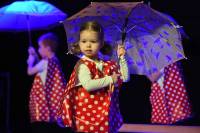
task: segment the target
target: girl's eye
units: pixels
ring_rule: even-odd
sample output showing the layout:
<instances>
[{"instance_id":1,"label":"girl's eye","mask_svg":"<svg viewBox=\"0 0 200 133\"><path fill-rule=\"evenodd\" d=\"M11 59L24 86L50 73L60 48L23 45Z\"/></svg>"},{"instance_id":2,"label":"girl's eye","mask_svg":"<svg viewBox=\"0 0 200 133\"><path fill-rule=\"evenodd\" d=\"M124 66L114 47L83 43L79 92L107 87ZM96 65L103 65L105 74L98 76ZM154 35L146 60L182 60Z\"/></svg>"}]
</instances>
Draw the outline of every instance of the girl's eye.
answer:
<instances>
[{"instance_id":1,"label":"girl's eye","mask_svg":"<svg viewBox=\"0 0 200 133\"><path fill-rule=\"evenodd\" d=\"M86 43L86 41L81 41L82 43Z\"/></svg>"},{"instance_id":2,"label":"girl's eye","mask_svg":"<svg viewBox=\"0 0 200 133\"><path fill-rule=\"evenodd\" d=\"M91 41L92 43L96 43L98 41Z\"/></svg>"}]
</instances>

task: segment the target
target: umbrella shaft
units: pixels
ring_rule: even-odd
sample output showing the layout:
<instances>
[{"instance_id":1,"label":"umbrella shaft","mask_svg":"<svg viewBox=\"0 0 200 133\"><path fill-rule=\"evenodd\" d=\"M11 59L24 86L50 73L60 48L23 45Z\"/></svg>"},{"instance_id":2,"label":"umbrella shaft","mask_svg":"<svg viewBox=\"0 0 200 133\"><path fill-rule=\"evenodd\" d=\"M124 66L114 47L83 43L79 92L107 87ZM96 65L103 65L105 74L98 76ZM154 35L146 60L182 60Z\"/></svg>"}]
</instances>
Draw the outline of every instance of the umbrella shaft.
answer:
<instances>
[{"instance_id":1,"label":"umbrella shaft","mask_svg":"<svg viewBox=\"0 0 200 133\"><path fill-rule=\"evenodd\" d=\"M29 46L32 46L32 40L31 36L30 23L30 19L29 15L26 16L27 20L27 26L28 30L29 42Z\"/></svg>"}]
</instances>

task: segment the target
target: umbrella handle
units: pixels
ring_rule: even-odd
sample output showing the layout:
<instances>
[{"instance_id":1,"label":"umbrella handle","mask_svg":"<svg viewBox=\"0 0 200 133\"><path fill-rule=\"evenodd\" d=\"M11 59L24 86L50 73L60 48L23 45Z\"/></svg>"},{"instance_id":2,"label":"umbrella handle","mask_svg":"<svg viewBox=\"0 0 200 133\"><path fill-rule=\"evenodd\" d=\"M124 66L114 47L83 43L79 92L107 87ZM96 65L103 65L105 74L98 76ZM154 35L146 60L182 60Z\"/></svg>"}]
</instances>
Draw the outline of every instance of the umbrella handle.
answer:
<instances>
[{"instance_id":1,"label":"umbrella handle","mask_svg":"<svg viewBox=\"0 0 200 133\"><path fill-rule=\"evenodd\" d=\"M29 46L33 46L32 41L31 35L31 31L29 30L28 29L29 41Z\"/></svg>"}]
</instances>

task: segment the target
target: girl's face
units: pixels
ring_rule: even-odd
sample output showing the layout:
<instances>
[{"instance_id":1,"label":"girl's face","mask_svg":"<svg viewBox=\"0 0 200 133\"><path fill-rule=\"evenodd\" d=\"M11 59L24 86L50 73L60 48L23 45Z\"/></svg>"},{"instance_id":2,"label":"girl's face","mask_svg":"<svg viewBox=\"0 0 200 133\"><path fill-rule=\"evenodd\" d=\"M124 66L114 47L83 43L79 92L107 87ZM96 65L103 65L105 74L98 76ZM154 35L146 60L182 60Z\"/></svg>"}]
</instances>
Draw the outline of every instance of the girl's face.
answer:
<instances>
[{"instance_id":1,"label":"girl's face","mask_svg":"<svg viewBox=\"0 0 200 133\"><path fill-rule=\"evenodd\" d=\"M44 45L42 41L41 41L38 43L39 45L38 51L41 57L43 58L47 58L48 48L48 47Z\"/></svg>"},{"instance_id":2,"label":"girl's face","mask_svg":"<svg viewBox=\"0 0 200 133\"><path fill-rule=\"evenodd\" d=\"M90 30L85 30L81 32L80 35L80 39L79 44L81 52L86 56L90 58L98 57L97 56L99 51L102 45L101 44L101 40L100 40L98 32L97 32Z\"/></svg>"}]
</instances>

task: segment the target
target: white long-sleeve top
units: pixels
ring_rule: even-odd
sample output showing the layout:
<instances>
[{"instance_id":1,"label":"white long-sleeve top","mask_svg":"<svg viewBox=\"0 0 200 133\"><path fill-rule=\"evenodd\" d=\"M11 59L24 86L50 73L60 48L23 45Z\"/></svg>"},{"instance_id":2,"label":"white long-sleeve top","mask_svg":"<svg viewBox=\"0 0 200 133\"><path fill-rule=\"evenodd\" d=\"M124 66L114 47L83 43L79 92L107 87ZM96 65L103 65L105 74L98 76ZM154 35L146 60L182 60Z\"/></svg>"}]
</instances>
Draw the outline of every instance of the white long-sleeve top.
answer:
<instances>
[{"instance_id":1,"label":"white long-sleeve top","mask_svg":"<svg viewBox=\"0 0 200 133\"><path fill-rule=\"evenodd\" d=\"M89 69L85 64L81 64L79 67L78 77L78 81L77 86L81 85L88 91L92 91L108 86L113 83L112 77L110 76L106 76L102 78L96 79L91 79L91 73ZM120 71L122 76L123 82L127 82L129 79L129 74L128 65L126 59L124 57L120 57L119 60L120 67ZM101 60L98 62L93 61L92 59L88 58L85 56L81 57L90 61L92 61L96 64L97 68L101 71L103 70L103 61Z\"/></svg>"},{"instance_id":2,"label":"white long-sleeve top","mask_svg":"<svg viewBox=\"0 0 200 133\"><path fill-rule=\"evenodd\" d=\"M161 74L158 80L157 81L157 82L160 86L163 91L163 87L164 83L163 85L164 79L164 69L161 69L160 72Z\"/></svg>"},{"instance_id":3,"label":"white long-sleeve top","mask_svg":"<svg viewBox=\"0 0 200 133\"><path fill-rule=\"evenodd\" d=\"M35 67L37 68L37 71L38 69L37 75L39 75L43 83L44 84L46 80L47 70L48 64L48 60L42 59L38 64L37 63Z\"/></svg>"}]
</instances>

